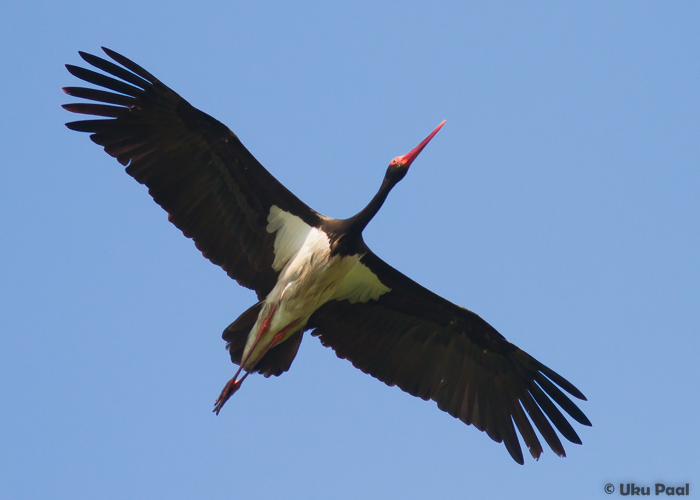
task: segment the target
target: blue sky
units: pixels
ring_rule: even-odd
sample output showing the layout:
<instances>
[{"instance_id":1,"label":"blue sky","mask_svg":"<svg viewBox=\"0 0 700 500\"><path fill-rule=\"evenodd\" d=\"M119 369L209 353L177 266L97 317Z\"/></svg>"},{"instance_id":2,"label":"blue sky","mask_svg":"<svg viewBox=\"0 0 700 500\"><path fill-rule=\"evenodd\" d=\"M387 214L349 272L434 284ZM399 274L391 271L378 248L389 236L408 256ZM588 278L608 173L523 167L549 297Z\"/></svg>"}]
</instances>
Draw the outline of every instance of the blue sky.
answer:
<instances>
[{"instance_id":1,"label":"blue sky","mask_svg":"<svg viewBox=\"0 0 700 500\"><path fill-rule=\"evenodd\" d=\"M445 2L198 2L68 2L18 2L0 7L1 133L0 239L0 491L10 499L359 498L606 498L605 483L686 484L700 489L699 379L700 218L700 3L687 1ZM422 401L364 375L307 335L290 372L276 379L250 377L217 418L211 412L215 398L234 370L219 334L255 297L202 257L140 186L84 135L67 130L61 87L78 83L62 65L80 63L77 50L97 53L103 44L135 60L198 107L226 123L269 170L309 205L329 216L348 217L363 207L377 189L390 159L411 149L445 118L447 124L424 151L364 234L371 249L404 273L448 299L476 311L513 342L570 380L590 399L581 405L594 427L577 427L584 446L569 444L565 460L546 450L539 462L514 463L503 446Z\"/></svg>"}]
</instances>

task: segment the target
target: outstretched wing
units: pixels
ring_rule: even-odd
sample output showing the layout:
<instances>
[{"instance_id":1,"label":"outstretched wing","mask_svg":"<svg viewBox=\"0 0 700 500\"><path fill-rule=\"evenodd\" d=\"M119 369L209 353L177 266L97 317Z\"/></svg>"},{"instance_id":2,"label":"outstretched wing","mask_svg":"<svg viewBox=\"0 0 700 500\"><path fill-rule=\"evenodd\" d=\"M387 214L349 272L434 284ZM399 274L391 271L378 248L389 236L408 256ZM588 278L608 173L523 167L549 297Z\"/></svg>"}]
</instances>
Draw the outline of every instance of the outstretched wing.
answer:
<instances>
[{"instance_id":1,"label":"outstretched wing","mask_svg":"<svg viewBox=\"0 0 700 500\"><path fill-rule=\"evenodd\" d=\"M273 206L297 216L310 226L319 226L322 217L302 202L270 174L243 145L235 134L219 121L195 108L144 69L116 52L103 48L106 54L118 64L80 51L80 55L86 62L112 76L67 64L68 71L78 78L108 90L66 86L63 90L69 95L98 102L63 105L68 111L107 118L70 122L65 125L72 130L91 133L91 139L126 167L126 172L148 188L153 199L168 212L170 221L195 242L198 249L212 262L220 266L241 285L255 290L260 298L264 298L275 284L278 272L273 269L274 253L274 235L267 231L268 217Z\"/></svg>"},{"instance_id":2,"label":"outstretched wing","mask_svg":"<svg viewBox=\"0 0 700 500\"><path fill-rule=\"evenodd\" d=\"M585 415L559 388L580 399L586 400L582 393L562 377L509 342L477 314L451 303L417 284L368 251L361 261L389 291L384 293L376 300L357 301L333 300L326 303L311 317L307 325L325 346L333 348L339 357L350 360L354 366L391 386L395 385L412 395L436 402L439 408L487 433L494 441L503 442L515 461L523 465L523 456L514 423L533 457L538 459L543 449L533 429L532 421L556 455L565 456L565 451L550 421L568 441L580 444L580 438L552 400L575 420L584 425L591 425Z\"/></svg>"}]
</instances>

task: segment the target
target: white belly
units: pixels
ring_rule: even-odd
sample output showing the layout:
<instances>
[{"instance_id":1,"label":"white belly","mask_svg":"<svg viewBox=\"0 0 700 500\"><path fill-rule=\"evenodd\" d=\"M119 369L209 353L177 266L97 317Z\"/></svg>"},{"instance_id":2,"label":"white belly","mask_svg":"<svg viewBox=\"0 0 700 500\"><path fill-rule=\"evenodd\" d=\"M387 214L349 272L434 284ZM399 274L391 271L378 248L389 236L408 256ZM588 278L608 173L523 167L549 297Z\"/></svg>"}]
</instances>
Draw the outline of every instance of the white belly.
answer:
<instances>
[{"instance_id":1,"label":"white belly","mask_svg":"<svg viewBox=\"0 0 700 500\"><path fill-rule=\"evenodd\" d=\"M330 241L323 231L306 225L301 219L273 206L268 219L268 232L277 234L274 245L275 257L273 268L279 271L278 282L269 294L255 324L250 333L243 353L244 369L252 369L278 333L284 331L282 341L304 327L313 313L327 301L347 299L353 302L375 299L389 291L368 268L359 262L360 256L330 256Z\"/></svg>"}]
</instances>

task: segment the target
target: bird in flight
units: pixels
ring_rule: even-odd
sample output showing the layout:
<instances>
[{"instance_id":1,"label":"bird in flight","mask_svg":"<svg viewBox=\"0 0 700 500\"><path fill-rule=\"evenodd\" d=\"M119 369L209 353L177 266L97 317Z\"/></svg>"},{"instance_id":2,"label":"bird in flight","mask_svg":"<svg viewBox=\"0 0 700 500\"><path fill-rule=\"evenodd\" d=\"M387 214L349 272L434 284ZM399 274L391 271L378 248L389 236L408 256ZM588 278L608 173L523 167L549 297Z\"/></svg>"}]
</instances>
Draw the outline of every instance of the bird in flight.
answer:
<instances>
[{"instance_id":1,"label":"bird in flight","mask_svg":"<svg viewBox=\"0 0 700 500\"><path fill-rule=\"evenodd\" d=\"M222 332L233 363L240 366L214 403L216 414L251 372L277 377L290 368L305 330L364 372L421 399L435 401L440 409L484 432L496 442L503 442L515 462L525 463L516 428L532 456L537 460L543 450L532 423L557 456L566 456L554 426L567 440L581 445L581 440L559 408L580 424L591 426L590 421L563 391L581 400L587 399L573 384L511 343L474 312L454 304L419 285L374 254L363 241L362 232L444 121L412 151L391 161L379 189L366 207L349 219L332 219L307 206L268 172L225 125L196 108L140 66L116 52L102 48L112 61L79 51L82 59L103 73L67 64L69 73L100 88L64 87L65 94L91 101L64 105L69 112L100 117L66 123L68 129L90 133L90 138L124 166L128 174L147 187L150 195L168 214L168 219L193 241L202 254L240 284L255 291L259 300Z\"/></svg>"}]
</instances>

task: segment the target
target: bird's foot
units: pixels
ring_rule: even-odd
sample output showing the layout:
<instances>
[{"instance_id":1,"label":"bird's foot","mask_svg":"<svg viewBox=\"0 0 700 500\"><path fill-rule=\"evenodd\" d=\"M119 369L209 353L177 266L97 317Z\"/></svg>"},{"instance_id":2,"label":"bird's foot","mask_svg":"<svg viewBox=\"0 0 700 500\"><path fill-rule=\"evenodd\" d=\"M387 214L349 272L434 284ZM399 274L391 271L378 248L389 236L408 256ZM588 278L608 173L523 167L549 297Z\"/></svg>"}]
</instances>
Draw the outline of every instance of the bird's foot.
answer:
<instances>
[{"instance_id":1,"label":"bird's foot","mask_svg":"<svg viewBox=\"0 0 700 500\"><path fill-rule=\"evenodd\" d=\"M235 376L228 381L215 403L215 407L213 411L218 415L224 405L228 400L240 387L245 376L238 380L237 381Z\"/></svg>"}]
</instances>

